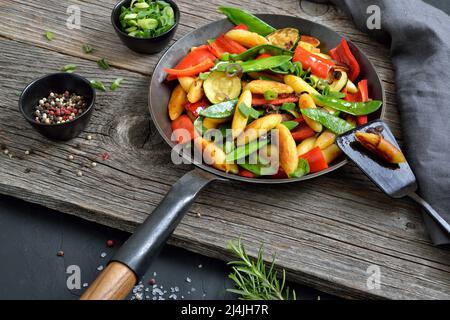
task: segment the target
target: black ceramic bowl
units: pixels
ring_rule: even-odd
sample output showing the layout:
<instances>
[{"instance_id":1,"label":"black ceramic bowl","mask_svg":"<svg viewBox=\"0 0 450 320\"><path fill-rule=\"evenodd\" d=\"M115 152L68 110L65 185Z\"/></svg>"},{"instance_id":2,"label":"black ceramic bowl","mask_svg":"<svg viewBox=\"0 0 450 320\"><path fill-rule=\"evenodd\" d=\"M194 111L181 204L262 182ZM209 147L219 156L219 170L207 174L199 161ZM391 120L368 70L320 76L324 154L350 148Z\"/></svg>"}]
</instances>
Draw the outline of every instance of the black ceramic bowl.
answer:
<instances>
[{"instance_id":1,"label":"black ceramic bowl","mask_svg":"<svg viewBox=\"0 0 450 320\"><path fill-rule=\"evenodd\" d=\"M47 75L32 82L25 87L19 99L19 108L26 120L41 134L51 139L65 141L69 140L77 136L84 130L88 123L93 112L96 95L95 91L91 86L88 80L78 75L69 73L57 73ZM86 99L87 107L83 114L68 122L60 124L49 124L39 123L35 121L33 116L34 108L43 97L47 97L50 92L61 93L67 91L83 96Z\"/></svg>"},{"instance_id":2,"label":"black ceramic bowl","mask_svg":"<svg viewBox=\"0 0 450 320\"><path fill-rule=\"evenodd\" d=\"M112 11L111 18L111 22L116 32L120 39L127 47L136 52L140 53L144 53L148 54L157 53L161 51L166 48L173 37L178 26L180 18L180 12L178 6L171 0L163 0L170 4L174 11L175 17L175 23L171 29L160 35L156 37L150 38L138 38L130 36L126 33L121 30L120 26L119 17L121 13L121 6L127 6L128 8L132 0L122 0L116 4Z\"/></svg>"}]
</instances>

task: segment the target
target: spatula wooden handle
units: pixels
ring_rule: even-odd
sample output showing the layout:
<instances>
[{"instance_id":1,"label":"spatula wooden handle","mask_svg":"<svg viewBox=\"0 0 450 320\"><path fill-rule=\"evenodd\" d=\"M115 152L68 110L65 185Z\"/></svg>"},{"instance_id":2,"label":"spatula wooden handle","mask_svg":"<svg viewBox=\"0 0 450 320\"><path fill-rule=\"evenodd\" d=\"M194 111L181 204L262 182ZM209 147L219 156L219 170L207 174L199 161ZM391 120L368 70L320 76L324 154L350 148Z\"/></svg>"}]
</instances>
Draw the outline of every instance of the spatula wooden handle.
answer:
<instances>
[{"instance_id":1,"label":"spatula wooden handle","mask_svg":"<svg viewBox=\"0 0 450 320\"><path fill-rule=\"evenodd\" d=\"M125 265L114 261L109 264L97 278L89 287L80 298L82 300L121 300L125 298L137 282L136 276L132 270Z\"/></svg>"}]
</instances>

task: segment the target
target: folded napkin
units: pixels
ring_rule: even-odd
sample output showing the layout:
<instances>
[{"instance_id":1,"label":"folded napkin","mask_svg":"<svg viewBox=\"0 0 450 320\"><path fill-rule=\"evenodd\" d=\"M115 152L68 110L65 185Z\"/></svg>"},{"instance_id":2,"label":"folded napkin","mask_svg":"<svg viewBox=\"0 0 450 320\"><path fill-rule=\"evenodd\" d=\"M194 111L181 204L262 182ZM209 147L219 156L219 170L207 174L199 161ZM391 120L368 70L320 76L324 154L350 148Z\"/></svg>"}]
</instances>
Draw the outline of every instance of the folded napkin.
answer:
<instances>
[{"instance_id":1,"label":"folded napkin","mask_svg":"<svg viewBox=\"0 0 450 320\"><path fill-rule=\"evenodd\" d=\"M445 219L450 223L450 18L446 13L419 0L329 0L350 15L359 29L390 45L392 59L395 70L395 78L404 139L406 143L405 150L408 160L418 180L420 194ZM427 215L423 217L434 245L450 244L450 237ZM372 12L367 13L368 7L374 5L380 7L381 29L368 30L367 21Z\"/></svg>"}]
</instances>

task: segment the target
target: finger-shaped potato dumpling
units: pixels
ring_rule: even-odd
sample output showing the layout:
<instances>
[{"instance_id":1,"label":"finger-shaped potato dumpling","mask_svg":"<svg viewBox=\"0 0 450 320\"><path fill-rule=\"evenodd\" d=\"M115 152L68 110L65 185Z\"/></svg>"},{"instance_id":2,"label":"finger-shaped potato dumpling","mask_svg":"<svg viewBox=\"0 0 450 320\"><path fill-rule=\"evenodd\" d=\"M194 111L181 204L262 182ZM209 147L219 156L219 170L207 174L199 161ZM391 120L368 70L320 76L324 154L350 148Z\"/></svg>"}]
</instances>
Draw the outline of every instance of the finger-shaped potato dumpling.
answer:
<instances>
[{"instance_id":1,"label":"finger-shaped potato dumpling","mask_svg":"<svg viewBox=\"0 0 450 320\"><path fill-rule=\"evenodd\" d=\"M326 148L327 149L322 150L322 153L327 163L329 164L331 163L342 154L342 152L336 144L333 144Z\"/></svg>"},{"instance_id":2,"label":"finger-shaped potato dumpling","mask_svg":"<svg viewBox=\"0 0 450 320\"><path fill-rule=\"evenodd\" d=\"M195 103L199 101L203 96L204 95L203 86L203 80L199 79L195 79L191 86L190 87L188 92L187 97L190 103Z\"/></svg>"},{"instance_id":3,"label":"finger-shaped potato dumpling","mask_svg":"<svg viewBox=\"0 0 450 320\"><path fill-rule=\"evenodd\" d=\"M237 103L233 118L232 125L232 133L233 139L237 138L244 130L247 125L248 119L249 118L245 116L239 111L239 107L243 102L247 107L251 108L252 104L252 95L250 91L251 90L244 90L239 99Z\"/></svg>"},{"instance_id":4,"label":"finger-shaped potato dumpling","mask_svg":"<svg viewBox=\"0 0 450 320\"><path fill-rule=\"evenodd\" d=\"M315 147L315 145L317 138L313 136L302 141L297 147L297 152L299 156L305 154L310 151Z\"/></svg>"},{"instance_id":5,"label":"finger-shaped potato dumpling","mask_svg":"<svg viewBox=\"0 0 450 320\"><path fill-rule=\"evenodd\" d=\"M318 91L301 78L293 75L288 75L284 76L284 83L290 86L294 89L295 93L300 94L306 92L312 95L313 99L316 105L323 106L321 102L317 99L316 100L315 95L320 95Z\"/></svg>"},{"instance_id":6,"label":"finger-shaped potato dumpling","mask_svg":"<svg viewBox=\"0 0 450 320\"><path fill-rule=\"evenodd\" d=\"M266 133L267 133L281 123L283 118L281 114L271 114L266 116L265 116L255 120L246 127L244 132L237 138L237 145L243 145L255 140L259 137Z\"/></svg>"},{"instance_id":7,"label":"finger-shaped potato dumpling","mask_svg":"<svg viewBox=\"0 0 450 320\"><path fill-rule=\"evenodd\" d=\"M316 108L316 106L313 99L312 98L308 93L305 93L300 96L299 103L299 108L301 109ZM316 132L321 132L323 129L323 125L315 121L304 115L304 119L306 123L312 129Z\"/></svg>"},{"instance_id":8,"label":"finger-shaped potato dumpling","mask_svg":"<svg viewBox=\"0 0 450 320\"><path fill-rule=\"evenodd\" d=\"M268 91L270 91L279 94L289 94L294 92L293 88L283 83L278 82L274 81L264 80L254 80L252 81L246 85L246 89L250 90L253 94L263 94Z\"/></svg>"},{"instance_id":9,"label":"finger-shaped potato dumpling","mask_svg":"<svg viewBox=\"0 0 450 320\"><path fill-rule=\"evenodd\" d=\"M247 30L235 29L226 33L226 36L237 42L245 47L250 48L259 45L268 43L268 40L264 37L254 32L251 32Z\"/></svg>"},{"instance_id":10,"label":"finger-shaped potato dumpling","mask_svg":"<svg viewBox=\"0 0 450 320\"><path fill-rule=\"evenodd\" d=\"M365 148L388 161L389 162L395 164L406 162L406 158L400 150L390 142L382 136L378 134L357 131L355 134L357 141L362 144Z\"/></svg>"},{"instance_id":11,"label":"finger-shaped potato dumpling","mask_svg":"<svg viewBox=\"0 0 450 320\"><path fill-rule=\"evenodd\" d=\"M196 78L190 77L178 77L178 80L180 84L184 90L185 92L189 92L189 90L192 84L194 83L195 79Z\"/></svg>"},{"instance_id":12,"label":"finger-shaped potato dumpling","mask_svg":"<svg viewBox=\"0 0 450 320\"><path fill-rule=\"evenodd\" d=\"M314 147L321 147L319 148L323 150L325 149L334 143L336 139L336 134L328 130L326 130L320 134L315 143Z\"/></svg>"},{"instance_id":13,"label":"finger-shaped potato dumpling","mask_svg":"<svg viewBox=\"0 0 450 320\"><path fill-rule=\"evenodd\" d=\"M168 106L168 110L169 116L171 120L175 120L183 114L185 104L188 102L186 93L183 89L181 85L177 85L175 89L173 91L170 98Z\"/></svg>"},{"instance_id":14,"label":"finger-shaped potato dumpling","mask_svg":"<svg viewBox=\"0 0 450 320\"><path fill-rule=\"evenodd\" d=\"M197 137L194 141L195 146L200 150L202 150L203 158L206 163L210 165L219 170L229 173L237 174L239 171L238 166L235 164L226 162L226 155L224 151L212 141L209 141L201 137Z\"/></svg>"},{"instance_id":15,"label":"finger-shaped potato dumpling","mask_svg":"<svg viewBox=\"0 0 450 320\"><path fill-rule=\"evenodd\" d=\"M278 131L279 157L280 165L288 176L295 172L298 166L298 157L296 144L289 129L284 125L280 123L275 127Z\"/></svg>"},{"instance_id":16,"label":"finger-shaped potato dumpling","mask_svg":"<svg viewBox=\"0 0 450 320\"><path fill-rule=\"evenodd\" d=\"M230 121L230 118L223 118L219 119L211 118L204 118L203 121L203 126L207 129L216 129L219 125L227 122Z\"/></svg>"}]
</instances>

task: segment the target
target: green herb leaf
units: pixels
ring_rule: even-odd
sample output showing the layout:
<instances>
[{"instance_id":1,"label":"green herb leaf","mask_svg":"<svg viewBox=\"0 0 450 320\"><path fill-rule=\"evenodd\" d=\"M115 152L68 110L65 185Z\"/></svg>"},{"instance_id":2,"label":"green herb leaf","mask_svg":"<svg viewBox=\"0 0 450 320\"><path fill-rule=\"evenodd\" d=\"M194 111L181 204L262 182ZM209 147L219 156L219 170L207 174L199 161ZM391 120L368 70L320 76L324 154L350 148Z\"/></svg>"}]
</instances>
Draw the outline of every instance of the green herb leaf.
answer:
<instances>
[{"instance_id":1,"label":"green herb leaf","mask_svg":"<svg viewBox=\"0 0 450 320\"><path fill-rule=\"evenodd\" d=\"M50 31L46 31L45 35L48 41L52 41L54 38L54 33Z\"/></svg>"},{"instance_id":2,"label":"green herb leaf","mask_svg":"<svg viewBox=\"0 0 450 320\"><path fill-rule=\"evenodd\" d=\"M264 96L265 100L275 100L278 96L279 95L275 92L269 90L264 92Z\"/></svg>"},{"instance_id":3,"label":"green herb leaf","mask_svg":"<svg viewBox=\"0 0 450 320\"><path fill-rule=\"evenodd\" d=\"M98 59L97 63L100 68L104 70L108 70L110 67L107 61L103 58L99 60Z\"/></svg>"},{"instance_id":4,"label":"green herb leaf","mask_svg":"<svg viewBox=\"0 0 450 320\"><path fill-rule=\"evenodd\" d=\"M232 271L228 277L235 282L235 289L227 289L227 291L239 294L242 299L251 300L290 300L290 289L285 287L285 271L283 271L279 280L277 272L274 268L275 262L275 256L269 268L267 268L264 262L264 258L263 245L259 250L257 259L253 260L248 256L244 247L240 240L228 242L228 248L230 252L237 256L239 260L227 263L232 267ZM296 296L295 291L292 291L292 299L296 300Z\"/></svg>"},{"instance_id":5,"label":"green herb leaf","mask_svg":"<svg viewBox=\"0 0 450 320\"><path fill-rule=\"evenodd\" d=\"M106 89L104 85L101 81L97 80L91 80L90 82L92 87L95 89L102 91L106 91Z\"/></svg>"},{"instance_id":6,"label":"green herb leaf","mask_svg":"<svg viewBox=\"0 0 450 320\"><path fill-rule=\"evenodd\" d=\"M118 88L119 88L120 85L123 80L123 78L118 78L111 84L110 89L110 90L114 91L115 90Z\"/></svg>"},{"instance_id":7,"label":"green herb leaf","mask_svg":"<svg viewBox=\"0 0 450 320\"><path fill-rule=\"evenodd\" d=\"M82 45L83 52L87 54L92 53L93 49L91 45L86 43Z\"/></svg>"},{"instance_id":8,"label":"green herb leaf","mask_svg":"<svg viewBox=\"0 0 450 320\"><path fill-rule=\"evenodd\" d=\"M284 125L291 131L299 125L299 123L295 121L286 121L281 123Z\"/></svg>"},{"instance_id":9,"label":"green herb leaf","mask_svg":"<svg viewBox=\"0 0 450 320\"><path fill-rule=\"evenodd\" d=\"M73 64L69 64L64 66L61 68L61 72L62 71L69 73L73 73L77 67L77 65Z\"/></svg>"}]
</instances>

